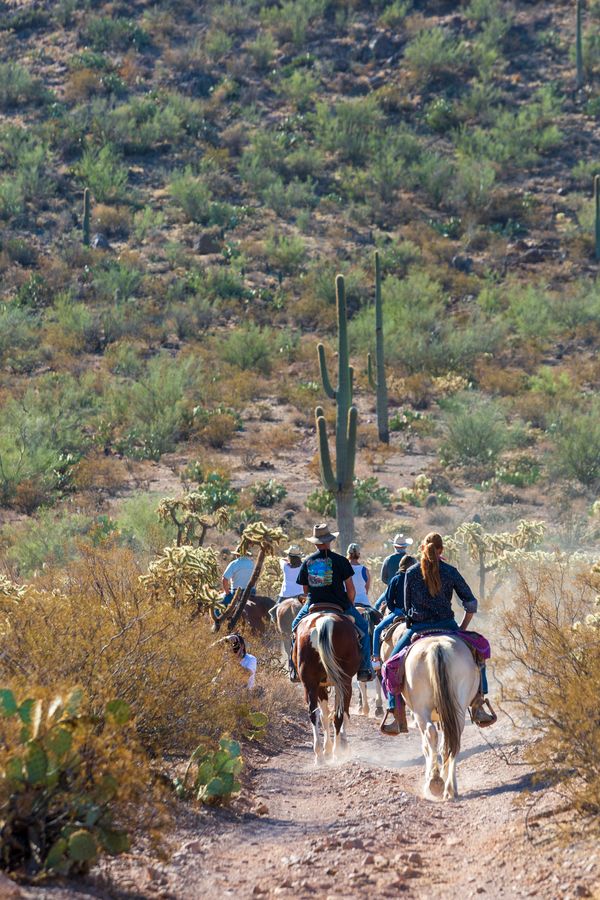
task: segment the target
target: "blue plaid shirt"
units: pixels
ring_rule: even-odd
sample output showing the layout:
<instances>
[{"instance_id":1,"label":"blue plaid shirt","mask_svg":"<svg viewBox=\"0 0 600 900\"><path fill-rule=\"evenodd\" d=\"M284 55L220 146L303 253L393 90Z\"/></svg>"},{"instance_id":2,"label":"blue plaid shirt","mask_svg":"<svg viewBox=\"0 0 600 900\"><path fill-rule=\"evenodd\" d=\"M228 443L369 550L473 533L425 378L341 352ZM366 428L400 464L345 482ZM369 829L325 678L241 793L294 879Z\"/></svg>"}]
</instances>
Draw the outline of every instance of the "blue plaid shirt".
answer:
<instances>
[{"instance_id":1,"label":"blue plaid shirt","mask_svg":"<svg viewBox=\"0 0 600 900\"><path fill-rule=\"evenodd\" d=\"M404 606L407 614L414 623L433 622L454 618L454 613L452 607L452 596L455 591L463 607L466 612L475 613L478 607L478 602L468 585L457 569L440 559L439 567L442 586L441 590L435 597L431 597L418 563L407 570L404 582Z\"/></svg>"}]
</instances>

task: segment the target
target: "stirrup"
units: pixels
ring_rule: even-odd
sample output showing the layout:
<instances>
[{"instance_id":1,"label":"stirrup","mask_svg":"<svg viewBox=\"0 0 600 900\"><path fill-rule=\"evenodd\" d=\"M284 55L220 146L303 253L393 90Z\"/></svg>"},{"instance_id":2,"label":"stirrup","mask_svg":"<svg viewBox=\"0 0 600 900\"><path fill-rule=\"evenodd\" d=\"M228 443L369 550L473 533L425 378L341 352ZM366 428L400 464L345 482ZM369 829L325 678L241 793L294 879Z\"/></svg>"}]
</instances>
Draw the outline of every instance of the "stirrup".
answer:
<instances>
[{"instance_id":1,"label":"stirrup","mask_svg":"<svg viewBox=\"0 0 600 900\"><path fill-rule=\"evenodd\" d=\"M380 732L386 735L395 736L408 733L408 727L405 715L403 717L396 706L393 710L387 709L383 720L380 725ZM391 712L393 716L393 722L386 724L386 721Z\"/></svg>"},{"instance_id":2,"label":"stirrup","mask_svg":"<svg viewBox=\"0 0 600 900\"><path fill-rule=\"evenodd\" d=\"M496 723L497 719L497 715L491 705L489 701L485 696L478 694L469 707L469 712L472 723L481 728L488 727ZM477 718L478 713L482 715L482 719ZM483 708L487 706L489 713Z\"/></svg>"}]
</instances>

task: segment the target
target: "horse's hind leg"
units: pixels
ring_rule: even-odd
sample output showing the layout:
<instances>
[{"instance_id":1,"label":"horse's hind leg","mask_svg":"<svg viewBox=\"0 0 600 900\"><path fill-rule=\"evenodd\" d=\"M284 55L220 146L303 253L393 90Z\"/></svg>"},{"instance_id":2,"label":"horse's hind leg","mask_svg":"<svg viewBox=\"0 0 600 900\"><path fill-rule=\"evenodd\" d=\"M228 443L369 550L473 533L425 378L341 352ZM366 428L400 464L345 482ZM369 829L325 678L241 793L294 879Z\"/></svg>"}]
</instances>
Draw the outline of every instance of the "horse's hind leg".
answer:
<instances>
[{"instance_id":1,"label":"horse's hind leg","mask_svg":"<svg viewBox=\"0 0 600 900\"><path fill-rule=\"evenodd\" d=\"M359 694L359 700L358 711L359 715L368 716L370 711L368 702L367 685L363 682L358 682Z\"/></svg>"},{"instance_id":2,"label":"horse's hind leg","mask_svg":"<svg viewBox=\"0 0 600 900\"><path fill-rule=\"evenodd\" d=\"M323 751L326 757L327 756L331 755L333 751L333 743L331 735L330 717L328 700L327 696L319 698L319 704L321 716L321 724L323 731Z\"/></svg>"},{"instance_id":3,"label":"horse's hind leg","mask_svg":"<svg viewBox=\"0 0 600 900\"><path fill-rule=\"evenodd\" d=\"M425 786L428 791L435 796L441 795L444 786L440 776L438 757L438 732L434 724L429 720L429 716L425 717L415 712L415 716L422 736L422 747L426 762L425 771Z\"/></svg>"},{"instance_id":4,"label":"horse's hind leg","mask_svg":"<svg viewBox=\"0 0 600 900\"><path fill-rule=\"evenodd\" d=\"M323 750L321 744L319 732L319 720L321 717L321 713L318 696L317 692L309 692L308 696L309 712L309 716L313 732L313 748L315 755L315 764L318 765L323 762Z\"/></svg>"},{"instance_id":5,"label":"horse's hind leg","mask_svg":"<svg viewBox=\"0 0 600 900\"><path fill-rule=\"evenodd\" d=\"M375 681L376 697L376 701L375 716L383 716L384 711L383 708L382 694L381 683L379 677L376 677Z\"/></svg>"},{"instance_id":6,"label":"horse's hind leg","mask_svg":"<svg viewBox=\"0 0 600 900\"><path fill-rule=\"evenodd\" d=\"M346 731L345 727L349 719L349 710L352 694L352 683L350 679L344 687L343 711L340 716L337 711L339 699L337 695L337 688L335 699L336 712L334 716L334 724L335 728L333 756L335 760L341 760L346 756L348 749L348 744Z\"/></svg>"}]
</instances>

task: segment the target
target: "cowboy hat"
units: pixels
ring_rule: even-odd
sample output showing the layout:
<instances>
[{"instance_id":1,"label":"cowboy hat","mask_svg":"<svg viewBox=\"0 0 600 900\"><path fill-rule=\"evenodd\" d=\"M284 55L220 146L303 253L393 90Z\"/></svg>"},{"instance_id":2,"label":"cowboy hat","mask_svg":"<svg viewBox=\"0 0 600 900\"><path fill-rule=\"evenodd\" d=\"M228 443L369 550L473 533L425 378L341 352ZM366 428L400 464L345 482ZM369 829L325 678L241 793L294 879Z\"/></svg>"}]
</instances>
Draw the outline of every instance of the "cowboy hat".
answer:
<instances>
[{"instance_id":1,"label":"cowboy hat","mask_svg":"<svg viewBox=\"0 0 600 900\"><path fill-rule=\"evenodd\" d=\"M313 526L313 535L306 537L306 540L314 544L321 544L330 543L338 537L339 532L331 532L326 522Z\"/></svg>"},{"instance_id":2,"label":"cowboy hat","mask_svg":"<svg viewBox=\"0 0 600 900\"><path fill-rule=\"evenodd\" d=\"M300 547L296 544L291 544L285 552L286 556L293 556L302 557L302 551Z\"/></svg>"},{"instance_id":3,"label":"cowboy hat","mask_svg":"<svg viewBox=\"0 0 600 900\"><path fill-rule=\"evenodd\" d=\"M405 547L409 546L413 544L413 539L405 537L405 535L401 533L397 533L393 540L393 547Z\"/></svg>"}]
</instances>

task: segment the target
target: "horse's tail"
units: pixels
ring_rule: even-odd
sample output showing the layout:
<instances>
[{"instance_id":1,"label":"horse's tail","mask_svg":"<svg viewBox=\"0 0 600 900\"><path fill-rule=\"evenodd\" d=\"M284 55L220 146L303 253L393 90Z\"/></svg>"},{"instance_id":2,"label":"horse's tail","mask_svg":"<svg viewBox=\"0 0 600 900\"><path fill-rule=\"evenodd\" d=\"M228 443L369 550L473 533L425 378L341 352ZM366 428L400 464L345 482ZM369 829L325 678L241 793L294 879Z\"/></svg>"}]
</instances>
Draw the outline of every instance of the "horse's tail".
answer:
<instances>
[{"instance_id":1,"label":"horse's tail","mask_svg":"<svg viewBox=\"0 0 600 900\"><path fill-rule=\"evenodd\" d=\"M434 705L440 718L444 739L444 748L443 753L445 760L450 756L456 756L460 749L461 729L458 706L454 689L450 680L448 668L449 657L447 649L438 642L431 646L427 655L427 663L430 681L432 688Z\"/></svg>"},{"instance_id":2,"label":"horse's tail","mask_svg":"<svg viewBox=\"0 0 600 900\"><path fill-rule=\"evenodd\" d=\"M337 718L343 721L344 713L344 684L347 676L336 657L333 645L333 631L337 620L329 615L317 621L316 625L319 655L328 680L335 689L335 714Z\"/></svg>"}]
</instances>

